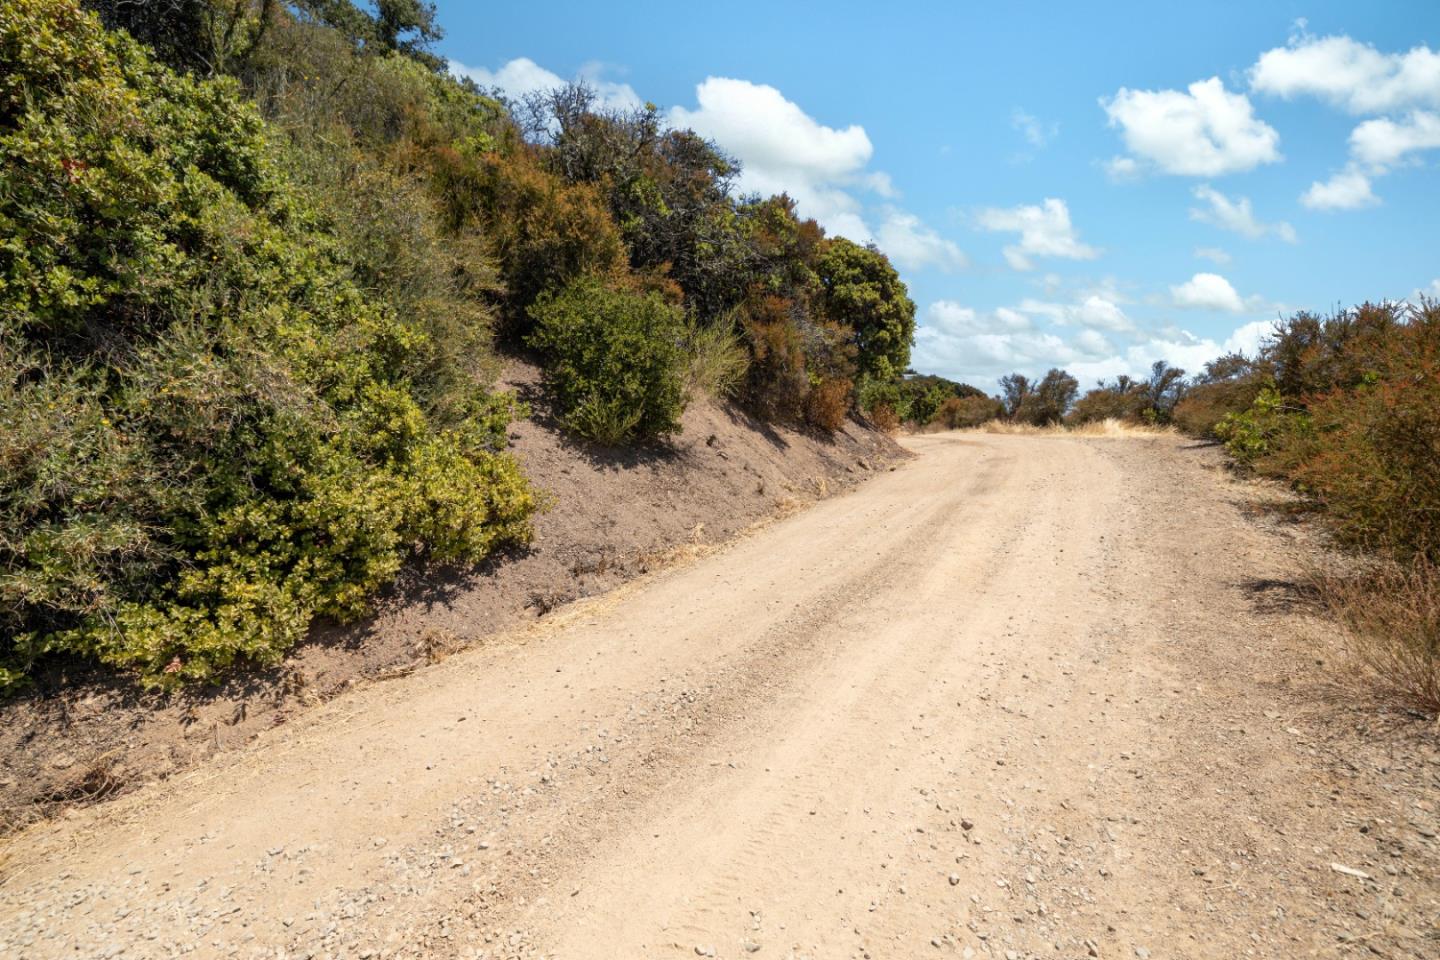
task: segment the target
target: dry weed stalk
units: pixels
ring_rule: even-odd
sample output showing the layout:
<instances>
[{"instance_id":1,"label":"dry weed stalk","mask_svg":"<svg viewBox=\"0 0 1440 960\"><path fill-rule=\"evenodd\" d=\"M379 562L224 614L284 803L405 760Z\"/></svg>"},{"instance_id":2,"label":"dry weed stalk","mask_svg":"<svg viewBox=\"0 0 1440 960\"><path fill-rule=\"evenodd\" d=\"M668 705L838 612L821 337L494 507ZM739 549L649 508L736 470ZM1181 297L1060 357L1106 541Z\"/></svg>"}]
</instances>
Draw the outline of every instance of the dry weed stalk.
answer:
<instances>
[{"instance_id":1,"label":"dry weed stalk","mask_svg":"<svg viewBox=\"0 0 1440 960\"><path fill-rule=\"evenodd\" d=\"M1396 562L1378 562L1358 572L1319 571L1312 576L1328 608L1346 628L1350 651L1357 665L1380 688L1409 707L1440 720L1440 567L1419 557L1408 565Z\"/></svg>"}]
</instances>

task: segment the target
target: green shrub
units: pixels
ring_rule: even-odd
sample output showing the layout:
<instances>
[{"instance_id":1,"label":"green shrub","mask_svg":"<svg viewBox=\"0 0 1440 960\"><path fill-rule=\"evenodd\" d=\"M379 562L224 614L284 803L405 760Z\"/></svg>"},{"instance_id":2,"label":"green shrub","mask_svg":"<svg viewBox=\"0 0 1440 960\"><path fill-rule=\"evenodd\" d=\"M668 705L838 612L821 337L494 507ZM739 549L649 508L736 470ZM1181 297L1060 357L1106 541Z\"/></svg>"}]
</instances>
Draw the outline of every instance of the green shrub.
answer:
<instances>
[{"instance_id":1,"label":"green shrub","mask_svg":"<svg viewBox=\"0 0 1440 960\"><path fill-rule=\"evenodd\" d=\"M582 436L609 445L657 438L678 432L686 400L685 379L689 360L683 349L686 327L682 312L655 293L643 294L609 288L596 278L584 278L558 292L543 295L529 310L534 329L528 342L545 356L545 381L567 426Z\"/></svg>"},{"instance_id":2,"label":"green shrub","mask_svg":"<svg viewBox=\"0 0 1440 960\"><path fill-rule=\"evenodd\" d=\"M907 372L897 384L908 411L906 419L917 425L923 426L934 422L940 410L952 398L984 397L983 391L969 385L933 375L923 375Z\"/></svg>"},{"instance_id":3,"label":"green shrub","mask_svg":"<svg viewBox=\"0 0 1440 960\"><path fill-rule=\"evenodd\" d=\"M526 540L536 499L512 458L502 453L512 404L486 395L440 334L355 284L360 266L283 172L259 114L239 99L234 82L196 80L159 67L125 34L108 34L71 0L16 0L0 10L0 157L0 409L0 632L6 681L17 681L45 654L72 655L135 671L149 684L208 677L239 660L273 661L302 636L314 616L353 617L415 551L441 561L478 559L501 544ZM432 381L448 383L443 404L429 391Z\"/></svg>"},{"instance_id":4,"label":"green shrub","mask_svg":"<svg viewBox=\"0 0 1440 960\"><path fill-rule=\"evenodd\" d=\"M729 323L703 325L692 320L687 323L684 339L684 348L688 358L685 380L688 394L702 393L715 399L725 399L734 395L744 381L749 368L750 358L744 342Z\"/></svg>"},{"instance_id":5,"label":"green shrub","mask_svg":"<svg viewBox=\"0 0 1440 960\"><path fill-rule=\"evenodd\" d=\"M888 412L882 418L888 423L891 418L896 419L896 424L909 418L911 397L902 389L899 380L862 376L856 387L856 395L857 407L873 419L876 419L876 411L882 408Z\"/></svg>"},{"instance_id":6,"label":"green shrub","mask_svg":"<svg viewBox=\"0 0 1440 960\"><path fill-rule=\"evenodd\" d=\"M856 360L862 379L888 382L896 379L908 368L915 327L914 308L906 287L884 254L873 246L860 246L841 236L825 241L817 260L815 269L820 281L819 302L822 314L829 320L848 329L857 349ZM906 415L897 407L896 411L902 418Z\"/></svg>"},{"instance_id":7,"label":"green shrub","mask_svg":"<svg viewBox=\"0 0 1440 960\"><path fill-rule=\"evenodd\" d=\"M1310 418L1303 408L1289 402L1272 385L1262 387L1249 407L1241 413L1230 413L1223 416L1214 428L1215 435L1224 442L1229 453L1240 463L1275 475L1286 475L1285 465L1295 463L1300 444L1311 435Z\"/></svg>"}]
</instances>

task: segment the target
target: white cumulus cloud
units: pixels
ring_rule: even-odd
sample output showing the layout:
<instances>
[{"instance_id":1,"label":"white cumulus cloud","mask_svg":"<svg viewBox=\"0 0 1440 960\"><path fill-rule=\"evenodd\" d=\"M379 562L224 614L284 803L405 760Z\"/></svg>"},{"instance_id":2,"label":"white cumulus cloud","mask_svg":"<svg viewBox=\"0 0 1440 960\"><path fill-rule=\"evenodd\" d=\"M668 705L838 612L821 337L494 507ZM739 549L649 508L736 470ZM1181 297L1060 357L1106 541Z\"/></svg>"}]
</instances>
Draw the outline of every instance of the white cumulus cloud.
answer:
<instances>
[{"instance_id":1,"label":"white cumulus cloud","mask_svg":"<svg viewBox=\"0 0 1440 960\"><path fill-rule=\"evenodd\" d=\"M1385 53L1345 35L1320 37L1299 34L1287 46L1265 51L1248 73L1252 90L1287 98L1311 95L1355 114L1380 113L1422 105L1440 106L1440 53L1422 44L1402 53Z\"/></svg>"},{"instance_id":2,"label":"white cumulus cloud","mask_svg":"<svg viewBox=\"0 0 1440 960\"><path fill-rule=\"evenodd\" d=\"M1440 53L1420 44L1404 52L1384 52L1345 35L1316 37L1303 32L1303 28L1287 45L1264 52L1247 74L1253 91L1291 99L1308 95L1353 114L1390 114L1361 122L1349 136L1349 162L1327 180L1313 182L1300 198L1303 205L1316 210L1355 210L1380 203L1373 190L1373 182L1408 160L1411 154L1440 146Z\"/></svg>"},{"instance_id":3,"label":"white cumulus cloud","mask_svg":"<svg viewBox=\"0 0 1440 960\"><path fill-rule=\"evenodd\" d=\"M893 208L887 212L876 233L876 244L902 269L917 270L932 266L945 271L966 267L967 257L955 243L943 237L912 214Z\"/></svg>"},{"instance_id":4,"label":"white cumulus cloud","mask_svg":"<svg viewBox=\"0 0 1440 960\"><path fill-rule=\"evenodd\" d=\"M1313 182L1300 198L1302 204L1308 208L1319 210L1352 210L1374 205L1380 201L1373 192L1369 175L1352 166L1335 174L1329 180Z\"/></svg>"},{"instance_id":5,"label":"white cumulus cloud","mask_svg":"<svg viewBox=\"0 0 1440 960\"><path fill-rule=\"evenodd\" d=\"M931 304L923 314L922 323L934 330L953 336L964 336L995 333L1010 333L1032 329L1032 321L1027 315L1015 309L1001 307L992 312L983 313L955 301L942 299Z\"/></svg>"},{"instance_id":6,"label":"white cumulus cloud","mask_svg":"<svg viewBox=\"0 0 1440 960\"><path fill-rule=\"evenodd\" d=\"M547 92L566 85L565 79L528 58L520 57L511 60L493 71L484 67L473 67L453 60L449 62L450 71L457 76L468 77L484 88L495 88L511 100L520 101L528 94ZM628 84L604 79L602 67L595 64L586 64L573 79L583 81L593 88L603 106L621 109L639 108L644 102Z\"/></svg>"},{"instance_id":7,"label":"white cumulus cloud","mask_svg":"<svg viewBox=\"0 0 1440 960\"><path fill-rule=\"evenodd\" d=\"M807 187L858 178L873 156L873 146L864 128L855 124L837 130L816 121L774 87L731 78L709 77L696 87L698 108L673 107L669 115L672 125L689 128L722 144L746 164L745 176L765 183L759 192L781 192L788 180Z\"/></svg>"},{"instance_id":8,"label":"white cumulus cloud","mask_svg":"<svg viewBox=\"0 0 1440 960\"><path fill-rule=\"evenodd\" d=\"M1206 205L1190 209L1190 217L1197 221L1207 223L1242 235L1252 239L1258 239L1272 234L1289 243L1294 243L1297 239L1294 229L1288 222L1264 223L1255 217L1249 197L1230 198L1206 183L1193 188L1194 196Z\"/></svg>"},{"instance_id":9,"label":"white cumulus cloud","mask_svg":"<svg viewBox=\"0 0 1440 960\"><path fill-rule=\"evenodd\" d=\"M1113 298L1113 294L1088 293L1073 302L1065 303L1025 298L1014 309L1025 315L1042 318L1056 325L1098 328L1109 332L1126 333L1135 330L1135 325Z\"/></svg>"},{"instance_id":10,"label":"white cumulus cloud","mask_svg":"<svg viewBox=\"0 0 1440 960\"><path fill-rule=\"evenodd\" d=\"M1099 295L1092 294L1086 297L1071 310L1069 321L1088 327L1095 327L1115 332L1125 332L1133 329L1133 324L1120 307L1112 301Z\"/></svg>"},{"instance_id":11,"label":"white cumulus cloud","mask_svg":"<svg viewBox=\"0 0 1440 960\"><path fill-rule=\"evenodd\" d=\"M1049 257L1077 260L1090 260L1099 256L1100 251L1079 241L1064 200L1046 197L1041 205L1024 205L1012 208L992 208L981 211L977 218L978 225L989 231L1019 233L1019 243L1004 248L1004 254L1011 267L1017 270L1034 269L1033 257Z\"/></svg>"},{"instance_id":12,"label":"white cumulus cloud","mask_svg":"<svg viewBox=\"0 0 1440 960\"><path fill-rule=\"evenodd\" d=\"M819 123L774 87L731 78L709 77L696 87L697 107L673 107L668 118L675 127L689 128L714 141L741 161L740 189L765 195L787 193L795 199L804 215L813 217L829 230L863 243L875 238L863 218L863 205L851 191L879 183L867 168L875 150L864 128L855 124L838 129Z\"/></svg>"},{"instance_id":13,"label":"white cumulus cloud","mask_svg":"<svg viewBox=\"0 0 1440 960\"><path fill-rule=\"evenodd\" d=\"M1227 279L1215 273L1202 272L1194 274L1190 280L1170 288L1174 304L1179 307L1219 310L1234 312L1239 312L1244 309L1244 303L1237 292Z\"/></svg>"},{"instance_id":14,"label":"white cumulus cloud","mask_svg":"<svg viewBox=\"0 0 1440 960\"><path fill-rule=\"evenodd\" d=\"M1380 203L1373 191L1373 181L1391 172L1396 167L1411 162L1411 154L1440 147L1440 114L1423 110L1413 110L1399 120L1386 117L1365 120L1354 129L1349 138L1350 159L1344 168L1325 181L1316 181L1301 197L1301 203L1310 208L1322 210L1354 210Z\"/></svg>"},{"instance_id":15,"label":"white cumulus cloud","mask_svg":"<svg viewBox=\"0 0 1440 960\"><path fill-rule=\"evenodd\" d=\"M1113 160L1110 165L1111 176L1126 176L1137 172L1141 161L1165 173L1194 176L1215 176L1249 170L1259 165L1281 160L1278 132L1255 116L1250 101L1243 93L1229 92L1217 76L1190 84L1186 91L1120 89L1113 97L1100 100L1112 126L1120 129L1123 141L1133 157Z\"/></svg>"},{"instance_id":16,"label":"white cumulus cloud","mask_svg":"<svg viewBox=\"0 0 1440 960\"><path fill-rule=\"evenodd\" d=\"M860 242L874 242L903 269L954 269L966 265L964 252L914 215L885 204L879 211L867 210L865 193L891 200L899 195L887 173L869 168L875 149L863 126L832 127L818 121L774 87L734 78L708 77L696 87L696 106L671 108L667 118L674 127L691 129L712 140L742 163L738 189L763 195L785 193L794 198L802 215L816 219L827 231Z\"/></svg>"},{"instance_id":17,"label":"white cumulus cloud","mask_svg":"<svg viewBox=\"0 0 1440 960\"><path fill-rule=\"evenodd\" d=\"M1201 337L1179 328L1156 332L1135 331L1124 337L1089 327L1069 333L1024 327L1012 329L996 322L1001 310L982 312L951 301L939 301L926 310L917 332L915 368L936 373L994 391L1000 377L1015 370L1036 377L1053 367L1062 367L1077 377L1086 390L1099 380L1123 374L1144 378L1155 360L1164 360L1193 374L1208 361L1236 350L1253 356L1263 338L1271 332L1271 320L1248 321L1223 338ZM1062 311L1075 305L1059 305Z\"/></svg>"},{"instance_id":18,"label":"white cumulus cloud","mask_svg":"<svg viewBox=\"0 0 1440 960\"><path fill-rule=\"evenodd\" d=\"M1371 119L1361 123L1351 133L1349 141L1352 156L1359 162L1375 168L1387 168L1400 162L1410 153L1440 147L1440 114L1416 109L1399 121L1388 118Z\"/></svg>"}]
</instances>

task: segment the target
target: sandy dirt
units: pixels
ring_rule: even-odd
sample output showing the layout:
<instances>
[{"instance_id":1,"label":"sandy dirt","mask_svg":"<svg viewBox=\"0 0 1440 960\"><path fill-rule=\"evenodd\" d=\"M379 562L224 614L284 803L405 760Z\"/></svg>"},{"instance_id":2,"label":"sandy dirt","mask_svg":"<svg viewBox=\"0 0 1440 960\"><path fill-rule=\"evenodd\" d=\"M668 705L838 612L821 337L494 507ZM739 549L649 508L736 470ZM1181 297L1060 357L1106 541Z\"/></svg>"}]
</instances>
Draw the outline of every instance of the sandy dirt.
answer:
<instances>
[{"instance_id":1,"label":"sandy dirt","mask_svg":"<svg viewBox=\"0 0 1440 960\"><path fill-rule=\"evenodd\" d=\"M1294 582L1309 543L1304 532L1246 509L1253 492L1221 470L1216 453L1174 438L1097 439L964 433L912 438L916 459L707 556L654 574L404 677L358 688L175 779L20 833L8 843L0 896L0 955L22 957L678 957L895 958L899 957L1440 957L1440 850L1436 842L1440 768L1434 732L1384 715L1350 688L1334 629L1309 613Z\"/></svg>"}]
</instances>

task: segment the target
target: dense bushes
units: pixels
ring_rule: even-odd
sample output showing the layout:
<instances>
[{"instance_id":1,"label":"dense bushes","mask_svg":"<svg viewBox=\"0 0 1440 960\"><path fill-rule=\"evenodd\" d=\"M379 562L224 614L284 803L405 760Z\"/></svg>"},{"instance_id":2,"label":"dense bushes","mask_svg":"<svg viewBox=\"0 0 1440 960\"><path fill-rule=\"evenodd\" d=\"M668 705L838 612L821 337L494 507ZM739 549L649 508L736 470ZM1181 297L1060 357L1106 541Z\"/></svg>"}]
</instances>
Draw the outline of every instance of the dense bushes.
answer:
<instances>
[{"instance_id":1,"label":"dense bushes","mask_svg":"<svg viewBox=\"0 0 1440 960\"><path fill-rule=\"evenodd\" d=\"M1185 388L1184 371L1170 366L1163 361L1157 361L1152 366L1151 376L1143 380L1135 380L1124 374L1109 382L1103 381L1079 398L1066 416L1066 421L1075 425L1110 419L1156 425L1169 423Z\"/></svg>"},{"instance_id":2,"label":"dense bushes","mask_svg":"<svg viewBox=\"0 0 1440 960\"><path fill-rule=\"evenodd\" d=\"M520 111L538 163L573 189L601 198L619 229L636 284L675 295L697 329L719 329L742 335L750 353L747 374L736 396L754 412L769 419L803 421L829 430L837 407L869 409L863 400L838 384L895 383L908 362L914 330L914 306L889 260L875 248L825 236L816 223L799 218L789 197L735 198L729 188L739 166L693 132L665 128L653 105L626 111L602 109L582 85L530 98Z\"/></svg>"},{"instance_id":3,"label":"dense bushes","mask_svg":"<svg viewBox=\"0 0 1440 960\"><path fill-rule=\"evenodd\" d=\"M1303 312L1279 323L1249 370L1240 370L1231 383L1252 385L1255 398L1243 410L1226 414L1213 429L1236 459L1262 473L1288 481L1319 507L1342 541L1365 550L1358 572L1317 575L1321 594L1353 632L1357 657L1384 686L1422 710L1440 712L1440 574L1440 351L1440 305L1424 299L1418 305L1368 304L1324 318Z\"/></svg>"},{"instance_id":4,"label":"dense bushes","mask_svg":"<svg viewBox=\"0 0 1440 960\"><path fill-rule=\"evenodd\" d=\"M1440 431L1434 414L1440 405L1440 308L1432 301L1412 307L1394 303L1369 304L1325 318L1302 312L1279 323L1254 361L1230 360L1231 378L1213 378L1197 390L1224 385L1230 392L1230 403L1253 397L1243 407L1224 413L1210 430L1239 462L1266 474L1291 481L1320 504L1349 540L1405 555L1419 554L1435 560L1440 546Z\"/></svg>"},{"instance_id":5,"label":"dense bushes","mask_svg":"<svg viewBox=\"0 0 1440 960\"><path fill-rule=\"evenodd\" d=\"M643 294L608 288L598 280L583 278L558 293L546 293L529 310L534 329L528 341L544 355L545 378L567 425L580 435L607 445L657 438L677 432L685 403L687 360L683 347L686 329L682 312L654 293Z\"/></svg>"},{"instance_id":6,"label":"dense bushes","mask_svg":"<svg viewBox=\"0 0 1440 960\"><path fill-rule=\"evenodd\" d=\"M149 682L205 677L240 658L270 661L301 637L314 616L354 617L413 551L441 560L472 560L527 535L535 497L502 447L511 406L486 394L432 331L358 286L343 242L284 174L257 112L239 99L235 83L177 76L68 0L15 0L0 12L0 180L0 413L8 427L0 438L0 609L5 683L17 682L43 654L70 653L137 671Z\"/></svg>"},{"instance_id":7,"label":"dense bushes","mask_svg":"<svg viewBox=\"0 0 1440 960\"><path fill-rule=\"evenodd\" d=\"M1229 415L1243 412L1254 402L1265 385L1265 379L1255 361L1240 354L1230 354L1207 363L1203 372L1185 387L1173 409L1171 418L1176 427L1189 435L1210 439L1219 439L1219 424Z\"/></svg>"},{"instance_id":8,"label":"dense bushes","mask_svg":"<svg viewBox=\"0 0 1440 960\"><path fill-rule=\"evenodd\" d=\"M690 394L732 395L762 415L836 429L856 406L854 382L892 385L908 361L914 308L890 263L875 249L828 238L787 199L734 196L735 164L694 132L666 129L656 109L604 112L582 86L519 106L450 76L427 45L441 34L429 3L326 1L140 4L87 0L114 32L74 0L14 0L0 13L0 416L0 687L21 680L41 656L65 653L135 671L151 684L210 676L238 660L274 660L319 616L355 617L409 557L466 562L528 537L535 496L504 449L512 402L485 392L497 372L492 332L538 350L564 421L581 434L613 444L671 435Z\"/></svg>"},{"instance_id":9,"label":"dense bushes","mask_svg":"<svg viewBox=\"0 0 1440 960\"><path fill-rule=\"evenodd\" d=\"M936 421L941 409L949 400L965 398L984 397L983 391L967 384L955 382L935 375L922 375L909 372L894 385L893 401L904 413L904 420L916 426L925 426Z\"/></svg>"},{"instance_id":10,"label":"dense bushes","mask_svg":"<svg viewBox=\"0 0 1440 960\"><path fill-rule=\"evenodd\" d=\"M596 190L587 184L568 184L541 169L527 147L509 154L490 154L481 159L475 200L485 212L483 222L504 278L511 330L519 337L527 333L528 307L544 293L585 277L618 277L626 255L620 234Z\"/></svg>"},{"instance_id":11,"label":"dense bushes","mask_svg":"<svg viewBox=\"0 0 1440 960\"><path fill-rule=\"evenodd\" d=\"M949 397L944 402L928 422L942 425L947 429L970 429L999 418L1003 413L1003 405L998 399L979 394L960 397Z\"/></svg>"},{"instance_id":12,"label":"dense bushes","mask_svg":"<svg viewBox=\"0 0 1440 960\"><path fill-rule=\"evenodd\" d=\"M1440 563L1440 351L1440 305L1429 301L1411 309L1392 304L1364 306L1317 322L1306 314L1281 327L1266 352L1275 368L1274 388L1266 388L1248 412L1233 419L1228 445L1272 473L1284 474L1317 500L1345 538L1369 547ZM1268 418L1270 430L1241 429ZM1286 394L1282 383L1307 391L1299 395Z\"/></svg>"}]
</instances>

